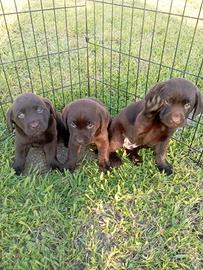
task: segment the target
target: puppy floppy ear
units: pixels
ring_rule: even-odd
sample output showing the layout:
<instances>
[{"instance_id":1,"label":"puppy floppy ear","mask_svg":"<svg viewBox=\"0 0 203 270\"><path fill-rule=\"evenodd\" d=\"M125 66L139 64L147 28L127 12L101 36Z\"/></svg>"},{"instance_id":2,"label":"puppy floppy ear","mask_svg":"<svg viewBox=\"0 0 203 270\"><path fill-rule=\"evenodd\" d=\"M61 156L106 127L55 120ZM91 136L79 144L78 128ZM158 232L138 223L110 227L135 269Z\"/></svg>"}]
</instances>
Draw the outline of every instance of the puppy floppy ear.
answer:
<instances>
[{"instance_id":1,"label":"puppy floppy ear","mask_svg":"<svg viewBox=\"0 0 203 270\"><path fill-rule=\"evenodd\" d=\"M67 121L68 119L69 107L67 104L62 111L62 119L64 124L66 128L68 128Z\"/></svg>"},{"instance_id":2,"label":"puppy floppy ear","mask_svg":"<svg viewBox=\"0 0 203 270\"><path fill-rule=\"evenodd\" d=\"M51 101L46 98L43 98L43 101L48 109L50 110L50 112L54 117L56 120L56 113L52 103L51 102Z\"/></svg>"},{"instance_id":3,"label":"puppy floppy ear","mask_svg":"<svg viewBox=\"0 0 203 270\"><path fill-rule=\"evenodd\" d=\"M196 115L203 113L203 99L199 90L200 89L197 89L196 96L196 102L194 108L194 116L198 116Z\"/></svg>"},{"instance_id":4,"label":"puppy floppy ear","mask_svg":"<svg viewBox=\"0 0 203 270\"><path fill-rule=\"evenodd\" d=\"M103 111L99 111L98 113L100 124L95 134L96 136L100 133L102 128L108 129L108 128L110 121L110 117L109 113L105 110L101 110Z\"/></svg>"},{"instance_id":5,"label":"puppy floppy ear","mask_svg":"<svg viewBox=\"0 0 203 270\"><path fill-rule=\"evenodd\" d=\"M14 128L13 125L14 121L13 123L13 107L11 107L8 111L6 116L7 124L8 128L12 130L12 132Z\"/></svg>"},{"instance_id":6,"label":"puppy floppy ear","mask_svg":"<svg viewBox=\"0 0 203 270\"><path fill-rule=\"evenodd\" d=\"M101 124L106 127L110 126L109 125L110 120L110 116L108 112L106 111L102 112L100 112L101 120L102 120Z\"/></svg>"}]
</instances>

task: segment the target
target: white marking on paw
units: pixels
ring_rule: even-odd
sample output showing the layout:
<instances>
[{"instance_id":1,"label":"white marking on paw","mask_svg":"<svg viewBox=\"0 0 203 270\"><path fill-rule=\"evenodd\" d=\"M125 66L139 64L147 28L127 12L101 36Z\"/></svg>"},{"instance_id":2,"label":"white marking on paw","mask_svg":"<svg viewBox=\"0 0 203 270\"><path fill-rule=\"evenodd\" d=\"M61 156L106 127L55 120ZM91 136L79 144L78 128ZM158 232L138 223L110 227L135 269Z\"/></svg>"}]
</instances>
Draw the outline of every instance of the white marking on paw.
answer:
<instances>
[{"instance_id":1,"label":"white marking on paw","mask_svg":"<svg viewBox=\"0 0 203 270\"><path fill-rule=\"evenodd\" d=\"M140 145L134 144L133 145L127 137L125 137L123 145L123 147L129 150L131 150L139 146Z\"/></svg>"}]
</instances>

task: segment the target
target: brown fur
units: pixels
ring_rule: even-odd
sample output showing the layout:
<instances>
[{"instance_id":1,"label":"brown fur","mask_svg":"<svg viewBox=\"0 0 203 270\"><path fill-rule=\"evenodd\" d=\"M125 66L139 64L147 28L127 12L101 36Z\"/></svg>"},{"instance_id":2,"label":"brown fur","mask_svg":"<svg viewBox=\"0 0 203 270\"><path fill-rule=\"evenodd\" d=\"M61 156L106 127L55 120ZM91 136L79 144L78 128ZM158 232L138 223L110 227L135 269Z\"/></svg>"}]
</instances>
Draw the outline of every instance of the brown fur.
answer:
<instances>
[{"instance_id":1,"label":"brown fur","mask_svg":"<svg viewBox=\"0 0 203 270\"><path fill-rule=\"evenodd\" d=\"M42 98L34 94L30 93L26 93L16 98L13 104L7 113L7 122L10 128L15 128L15 160L13 166L17 174L21 174L24 168L26 157L31 146L39 146L43 148L45 155L48 167L52 169L60 169L61 165L58 161L56 157L57 137L57 127L65 128L62 122L62 118L60 113L56 113L51 102L47 98Z\"/></svg>"},{"instance_id":2,"label":"brown fur","mask_svg":"<svg viewBox=\"0 0 203 270\"><path fill-rule=\"evenodd\" d=\"M199 89L191 82L185 79L175 78L157 84L150 90L145 99L132 104L122 110L113 120L110 127L110 157L112 165L117 165L121 164L121 160L115 153L115 151L123 146L125 138L127 137L131 144L135 144L132 148L127 150L130 159L135 163L140 162L140 158L138 154L138 149L145 147L152 147L155 151L155 157L158 168L168 174L172 174L172 167L166 160L166 154L169 141L176 129L184 125L189 114L193 111L195 115L199 114L203 112L203 105L201 95Z\"/></svg>"},{"instance_id":3,"label":"brown fur","mask_svg":"<svg viewBox=\"0 0 203 270\"><path fill-rule=\"evenodd\" d=\"M71 171L75 169L78 158L80 151L81 146L85 146L91 144L96 144L98 150L99 160L99 166L102 171L106 171L109 167L109 148L108 133L107 129L110 121L110 117L108 112L102 103L95 99L85 98L74 101L63 109L62 116L65 124L69 130L70 136L68 151L68 158L65 167Z\"/></svg>"}]
</instances>

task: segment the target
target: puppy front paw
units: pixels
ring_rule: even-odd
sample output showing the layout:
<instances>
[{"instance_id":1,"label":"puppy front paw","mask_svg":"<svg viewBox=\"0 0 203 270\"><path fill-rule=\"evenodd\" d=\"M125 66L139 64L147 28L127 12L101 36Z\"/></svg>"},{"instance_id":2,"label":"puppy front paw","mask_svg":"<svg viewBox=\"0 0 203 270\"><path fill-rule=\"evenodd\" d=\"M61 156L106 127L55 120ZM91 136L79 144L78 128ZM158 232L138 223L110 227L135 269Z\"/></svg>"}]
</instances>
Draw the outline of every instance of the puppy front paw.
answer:
<instances>
[{"instance_id":1,"label":"puppy front paw","mask_svg":"<svg viewBox=\"0 0 203 270\"><path fill-rule=\"evenodd\" d=\"M134 148L133 150L126 149L127 156L134 165L140 165L142 163L142 159L139 155L137 151L136 152Z\"/></svg>"},{"instance_id":2,"label":"puppy front paw","mask_svg":"<svg viewBox=\"0 0 203 270\"><path fill-rule=\"evenodd\" d=\"M54 160L56 161L53 161L48 164L48 168L52 170L56 170L63 171L63 168L64 170L62 163L61 165L58 161Z\"/></svg>"},{"instance_id":3,"label":"puppy front paw","mask_svg":"<svg viewBox=\"0 0 203 270\"><path fill-rule=\"evenodd\" d=\"M163 101L160 96L157 95L156 97L156 95L152 97L147 100L146 99L145 106L145 113L149 114L153 114L159 112L159 111L163 104Z\"/></svg>"},{"instance_id":4,"label":"puppy front paw","mask_svg":"<svg viewBox=\"0 0 203 270\"><path fill-rule=\"evenodd\" d=\"M72 174L76 168L76 164L71 162L67 162L66 164L65 162L64 169L68 169Z\"/></svg>"},{"instance_id":5,"label":"puppy front paw","mask_svg":"<svg viewBox=\"0 0 203 270\"><path fill-rule=\"evenodd\" d=\"M116 152L112 152L112 154L111 152L109 158L110 166L111 168L116 167L120 167L118 166L122 165L122 160L118 155Z\"/></svg>"},{"instance_id":6,"label":"puppy front paw","mask_svg":"<svg viewBox=\"0 0 203 270\"><path fill-rule=\"evenodd\" d=\"M173 166L171 164L167 163L163 164L157 164L158 169L162 172L164 172L168 175L174 174L173 173Z\"/></svg>"},{"instance_id":7,"label":"puppy front paw","mask_svg":"<svg viewBox=\"0 0 203 270\"><path fill-rule=\"evenodd\" d=\"M24 165L18 165L18 164L14 162L13 167L13 168L15 171L16 175L20 175L23 171L24 169Z\"/></svg>"},{"instance_id":8,"label":"puppy front paw","mask_svg":"<svg viewBox=\"0 0 203 270\"><path fill-rule=\"evenodd\" d=\"M99 164L99 167L101 171L105 173L109 170L111 169L110 162L108 161L104 161L104 162Z\"/></svg>"},{"instance_id":9,"label":"puppy front paw","mask_svg":"<svg viewBox=\"0 0 203 270\"><path fill-rule=\"evenodd\" d=\"M12 168L15 170L16 175L19 175L23 172L24 168L18 166L17 168L17 166Z\"/></svg>"}]
</instances>

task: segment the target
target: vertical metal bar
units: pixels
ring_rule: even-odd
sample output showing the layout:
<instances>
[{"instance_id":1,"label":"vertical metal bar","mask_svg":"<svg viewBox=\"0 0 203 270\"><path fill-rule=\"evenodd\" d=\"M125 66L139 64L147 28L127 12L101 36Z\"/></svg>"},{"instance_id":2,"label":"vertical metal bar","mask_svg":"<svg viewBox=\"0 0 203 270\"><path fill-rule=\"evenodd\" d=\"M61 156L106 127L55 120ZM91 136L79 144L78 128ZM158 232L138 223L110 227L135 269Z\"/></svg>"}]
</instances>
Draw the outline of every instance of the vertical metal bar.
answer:
<instances>
[{"instance_id":1,"label":"vertical metal bar","mask_svg":"<svg viewBox=\"0 0 203 270\"><path fill-rule=\"evenodd\" d=\"M127 96L129 83L129 79L130 63L131 47L132 43L132 39L134 20L134 10L135 0L133 0L131 12L131 19L130 26L131 24L129 39L129 43L128 56L129 54L128 58L127 73L126 91L125 98L125 103L127 106Z\"/></svg>"},{"instance_id":2,"label":"vertical metal bar","mask_svg":"<svg viewBox=\"0 0 203 270\"><path fill-rule=\"evenodd\" d=\"M61 60L60 50L59 45L59 41L58 30L56 18L55 2L55 0L53 0L53 4L54 16L55 30L57 42L57 49L59 64L59 68L60 78L62 91L63 105L65 105L64 90L63 79L62 75Z\"/></svg>"},{"instance_id":3,"label":"vertical metal bar","mask_svg":"<svg viewBox=\"0 0 203 270\"><path fill-rule=\"evenodd\" d=\"M145 18L146 4L146 0L144 0L143 16L142 21L141 31L140 42L138 57L138 63L137 67L136 82L135 92L135 96L136 98L138 87L139 74L140 64L140 59L142 47L143 34L144 26Z\"/></svg>"},{"instance_id":4,"label":"vertical metal bar","mask_svg":"<svg viewBox=\"0 0 203 270\"><path fill-rule=\"evenodd\" d=\"M152 35L150 50L149 60L147 72L146 80L145 95L146 93L148 88L148 84L150 69L152 52L154 39L154 35L156 26L157 15L159 0L157 0L156 3L156 10L155 15L153 28Z\"/></svg>"},{"instance_id":5,"label":"vertical metal bar","mask_svg":"<svg viewBox=\"0 0 203 270\"><path fill-rule=\"evenodd\" d=\"M0 105L3 117L3 121L6 122L6 115L5 111L3 107L3 104L1 102ZM2 139L1 140L2 142Z\"/></svg>"},{"instance_id":6,"label":"vertical metal bar","mask_svg":"<svg viewBox=\"0 0 203 270\"><path fill-rule=\"evenodd\" d=\"M187 0L186 0L184 6L183 13L181 19L180 27L179 30L178 37L175 50L173 61L170 74L170 79L172 76L173 70L175 63L177 53L178 49L179 42L182 28L184 16L187 3ZM182 139L185 128L184 126L181 131L180 138L180 142Z\"/></svg>"},{"instance_id":7,"label":"vertical metal bar","mask_svg":"<svg viewBox=\"0 0 203 270\"><path fill-rule=\"evenodd\" d=\"M185 75L187 68L191 52L194 41L194 39L195 37L198 24L202 9L203 1L201 2L201 6L200 6L198 15L195 26L193 33L192 39L189 50L185 66L184 71L184 78L185 76Z\"/></svg>"},{"instance_id":8,"label":"vertical metal bar","mask_svg":"<svg viewBox=\"0 0 203 270\"><path fill-rule=\"evenodd\" d=\"M191 43L190 46L187 58L186 63L184 70L184 76L185 78L185 73L187 69L188 64L191 52L194 41L195 36L199 19L202 9L203 2L202 0L198 15L194 30ZM200 124L201 116L202 115L200 115L196 124L193 136L191 140L190 144L188 148L188 154L190 153L191 149L192 146L195 139L195 138L199 124ZM182 140L183 131L181 134L181 138ZM194 113L193 116L191 117L194 117Z\"/></svg>"},{"instance_id":9,"label":"vertical metal bar","mask_svg":"<svg viewBox=\"0 0 203 270\"><path fill-rule=\"evenodd\" d=\"M203 165L201 162L201 160L203 156L203 151L202 151L199 156L197 163L198 166L202 165ZM201 166L201 167L202 167L203 166Z\"/></svg>"},{"instance_id":10,"label":"vertical metal bar","mask_svg":"<svg viewBox=\"0 0 203 270\"><path fill-rule=\"evenodd\" d=\"M189 155L192 147L193 142L194 142L197 131L198 128L201 122L201 119L202 115L200 115L197 122L195 126L195 128L192 139L191 140L190 145L188 147L188 153ZM181 139L182 137L182 132L181 134Z\"/></svg>"},{"instance_id":11,"label":"vertical metal bar","mask_svg":"<svg viewBox=\"0 0 203 270\"><path fill-rule=\"evenodd\" d=\"M203 57L200 65L199 70L199 71L196 77L195 83L197 86L201 72L203 65ZM194 117L195 111L194 111L192 116L192 120Z\"/></svg>"},{"instance_id":12,"label":"vertical metal bar","mask_svg":"<svg viewBox=\"0 0 203 270\"><path fill-rule=\"evenodd\" d=\"M105 20L104 15L104 1L102 4L102 98L104 102L104 18Z\"/></svg>"},{"instance_id":13,"label":"vertical metal bar","mask_svg":"<svg viewBox=\"0 0 203 270\"><path fill-rule=\"evenodd\" d=\"M117 102L117 114L118 112L120 100L120 73L121 67L120 69L121 63L121 57L122 41L123 25L123 8L124 0L122 0L121 18L120 29L120 37L119 52L119 59L118 63L119 61L118 65L119 63L118 74L118 82L117 87L118 91Z\"/></svg>"},{"instance_id":14,"label":"vertical metal bar","mask_svg":"<svg viewBox=\"0 0 203 270\"><path fill-rule=\"evenodd\" d=\"M40 77L41 87L42 85L43 96L45 96L44 90L44 86L43 81L41 69L39 58L39 55L37 45L36 39L34 26L32 14L31 10L30 1L31 0L28 0L28 6L29 12L31 23L33 36L34 40L35 48L37 59L38 66L39 70Z\"/></svg>"},{"instance_id":15,"label":"vertical metal bar","mask_svg":"<svg viewBox=\"0 0 203 270\"><path fill-rule=\"evenodd\" d=\"M76 38L77 42L77 49L78 47L79 48L79 44L78 29L78 19L77 4L77 0L75 0L75 11L76 27L76 34L77 40ZM80 53L79 49L78 49L77 53L78 51L77 57L78 55L78 73L79 83L80 97L80 99L82 95L81 90L81 81L80 66Z\"/></svg>"},{"instance_id":16,"label":"vertical metal bar","mask_svg":"<svg viewBox=\"0 0 203 270\"><path fill-rule=\"evenodd\" d=\"M0 55L0 64L2 67L2 68L6 82L9 94L11 101L12 103L13 101L13 99L10 87L8 81L6 72L4 67L4 63L3 65L1 54Z\"/></svg>"},{"instance_id":17,"label":"vertical metal bar","mask_svg":"<svg viewBox=\"0 0 203 270\"><path fill-rule=\"evenodd\" d=\"M178 39L177 39L175 51L172 65L170 75L170 79L172 76L173 70L175 63L177 53L180 37L180 36L182 28L183 21L186 7L187 3L187 0L185 0L185 2L183 12L181 19L181 21L178 35Z\"/></svg>"},{"instance_id":18,"label":"vertical metal bar","mask_svg":"<svg viewBox=\"0 0 203 270\"><path fill-rule=\"evenodd\" d=\"M6 121L6 115L2 105L2 103L0 103L1 110L3 115L4 121L5 123Z\"/></svg>"},{"instance_id":19,"label":"vertical metal bar","mask_svg":"<svg viewBox=\"0 0 203 270\"><path fill-rule=\"evenodd\" d=\"M16 63L15 60L16 62L14 51L12 45L10 34L8 28L6 17L4 10L4 8L1 0L0 0L2 12L3 12L3 16L6 29L7 34L10 47L12 55L13 61L14 61L14 65L17 76L18 83L19 85L20 91L22 94L22 88L19 75L17 65L16 67Z\"/></svg>"},{"instance_id":20,"label":"vertical metal bar","mask_svg":"<svg viewBox=\"0 0 203 270\"><path fill-rule=\"evenodd\" d=\"M113 57L112 53L113 45L113 22L114 10L113 6L114 6L113 0L112 0L112 4L111 17L111 31L110 38L111 42L110 49L110 84L109 95L110 95L109 99L110 103L109 105L110 109L110 114L112 110L112 93L111 89L112 85L112 61Z\"/></svg>"},{"instance_id":21,"label":"vertical metal bar","mask_svg":"<svg viewBox=\"0 0 203 270\"><path fill-rule=\"evenodd\" d=\"M46 45L47 54L49 66L49 70L51 82L52 91L53 97L54 105L56 104L55 95L54 86L52 74L51 61L49 53L49 49L48 44L47 35L45 22L45 18L44 13L42 0L40 0L40 2L42 13L43 25L45 37Z\"/></svg>"},{"instance_id":22,"label":"vertical metal bar","mask_svg":"<svg viewBox=\"0 0 203 270\"><path fill-rule=\"evenodd\" d=\"M160 62L159 69L157 77L157 81L159 81L160 77L161 67L163 61L163 57L165 49L166 40L168 32L169 25L171 14L172 7L173 3L173 0L171 0L170 5L168 17L167 22L165 34L164 39L162 51L161 56Z\"/></svg>"},{"instance_id":23,"label":"vertical metal bar","mask_svg":"<svg viewBox=\"0 0 203 270\"><path fill-rule=\"evenodd\" d=\"M72 75L72 69L71 62L70 51L69 36L68 22L67 15L68 9L66 9L66 0L64 0L64 4L65 8L64 10L65 14L65 20L66 34L66 38L68 53L68 64L69 68L70 80L71 96L72 101L73 99L73 90Z\"/></svg>"},{"instance_id":24,"label":"vertical metal bar","mask_svg":"<svg viewBox=\"0 0 203 270\"><path fill-rule=\"evenodd\" d=\"M93 1L94 5L93 3L94 20L94 57L95 55L94 64L94 75L95 81L94 79L95 89L95 95L97 98L97 56L96 49L97 51L96 42L96 22L95 7L95 1Z\"/></svg>"},{"instance_id":25,"label":"vertical metal bar","mask_svg":"<svg viewBox=\"0 0 203 270\"><path fill-rule=\"evenodd\" d=\"M201 72L203 65L203 57L200 65L199 70L199 71L196 78L195 83L197 84L198 83Z\"/></svg>"},{"instance_id":26,"label":"vertical metal bar","mask_svg":"<svg viewBox=\"0 0 203 270\"><path fill-rule=\"evenodd\" d=\"M17 8L16 0L14 0L15 9L16 11L18 24L20 32L21 39L23 47L23 50L25 57L27 67L29 78L31 89L32 93L34 91L32 81L31 74L28 61L27 56L26 50L25 48L25 44L22 32L21 27L19 16Z\"/></svg>"},{"instance_id":27,"label":"vertical metal bar","mask_svg":"<svg viewBox=\"0 0 203 270\"><path fill-rule=\"evenodd\" d=\"M85 39L87 44L87 52L86 56L87 64L87 84L88 92L88 96L90 96L90 86L89 71L89 43L88 45L89 40L88 25L88 21L87 6L87 0L85 2L85 12L86 28L86 35Z\"/></svg>"}]
</instances>

